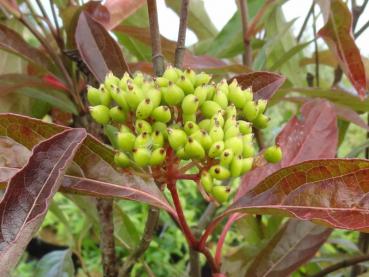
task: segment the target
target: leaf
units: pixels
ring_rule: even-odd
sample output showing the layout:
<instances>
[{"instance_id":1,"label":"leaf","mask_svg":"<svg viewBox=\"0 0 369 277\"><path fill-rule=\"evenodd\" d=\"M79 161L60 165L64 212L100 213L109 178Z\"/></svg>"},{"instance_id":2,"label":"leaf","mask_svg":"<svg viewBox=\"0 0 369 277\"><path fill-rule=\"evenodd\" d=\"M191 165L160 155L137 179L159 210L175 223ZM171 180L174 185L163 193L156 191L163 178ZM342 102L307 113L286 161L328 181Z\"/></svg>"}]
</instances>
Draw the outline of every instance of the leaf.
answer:
<instances>
[{"instance_id":1,"label":"leaf","mask_svg":"<svg viewBox=\"0 0 369 277\"><path fill-rule=\"evenodd\" d=\"M330 3L330 14L323 28L318 33L319 36L323 38L335 56L339 63L341 68L353 85L361 98L364 98L366 94L366 79L364 65L358 48L352 34L352 15L346 4L341 0L332 0Z\"/></svg>"},{"instance_id":2,"label":"leaf","mask_svg":"<svg viewBox=\"0 0 369 277\"><path fill-rule=\"evenodd\" d=\"M357 159L330 159L326 160L314 160L308 161L284 168L272 174L254 188L241 197L227 209L223 215L238 212L242 212L262 214L275 214L293 217L302 220L311 220L331 227L365 232L369 232L369 224L367 219L369 215L367 193L369 189L367 182L369 175L369 161Z\"/></svg>"},{"instance_id":3,"label":"leaf","mask_svg":"<svg viewBox=\"0 0 369 277\"><path fill-rule=\"evenodd\" d=\"M332 230L309 222L303 222L296 220L290 220L283 227L263 249L255 258L244 277L257 277L288 276L303 264L314 256L316 252L329 236Z\"/></svg>"},{"instance_id":4,"label":"leaf","mask_svg":"<svg viewBox=\"0 0 369 277\"><path fill-rule=\"evenodd\" d=\"M104 5L108 10L110 13L110 22L106 25L105 25L108 30L110 30L114 28L120 24L123 20L127 18L138 10L141 6L145 4L145 0L109 0L105 1Z\"/></svg>"},{"instance_id":5,"label":"leaf","mask_svg":"<svg viewBox=\"0 0 369 277\"><path fill-rule=\"evenodd\" d=\"M294 116L287 124L280 133L276 139L276 144L280 145L283 151L283 158L281 162L277 164L269 164L262 167L256 168L243 177L238 191L236 197L237 200L248 191L256 186L266 177L284 167L312 159L322 159L335 157L338 140L338 132L336 116L334 111L334 107L328 102L323 100L313 100L304 104L301 109L301 117Z\"/></svg>"},{"instance_id":6,"label":"leaf","mask_svg":"<svg viewBox=\"0 0 369 277\"><path fill-rule=\"evenodd\" d=\"M101 1L97 0L99 1L90 1L86 3L82 6L82 10L90 15L93 19L101 24L101 25L106 26L108 25L111 19L111 15L109 10L106 6L102 5L101 6Z\"/></svg>"},{"instance_id":7,"label":"leaf","mask_svg":"<svg viewBox=\"0 0 369 277\"><path fill-rule=\"evenodd\" d=\"M74 267L70 250L61 250L57 251L53 251L43 256L41 260L37 263L36 268L35 276L40 277L71 277L75 276Z\"/></svg>"},{"instance_id":8,"label":"leaf","mask_svg":"<svg viewBox=\"0 0 369 277\"><path fill-rule=\"evenodd\" d=\"M255 72L238 75L228 81L231 82L236 79L240 86L244 89L251 87L254 95L254 99L257 100L262 99L269 100L280 87L284 82L286 78L278 74L269 72L259 71L261 72Z\"/></svg>"},{"instance_id":9,"label":"leaf","mask_svg":"<svg viewBox=\"0 0 369 277\"><path fill-rule=\"evenodd\" d=\"M99 82L103 82L107 73L111 71L118 77L122 77L125 71L130 71L125 61L121 50L118 45L101 24L100 24L93 19L85 12L81 12L76 29L75 38L78 50L82 59L92 73Z\"/></svg>"},{"instance_id":10,"label":"leaf","mask_svg":"<svg viewBox=\"0 0 369 277\"><path fill-rule=\"evenodd\" d=\"M114 161L114 151L110 148L96 140L93 136L88 135L75 156L73 165L80 172L69 172L74 178L70 179L66 178L65 190L68 192L101 197L114 197L143 202L162 208L175 215L175 213L172 207L158 188L153 180L146 180L129 174L116 171ZM49 123L23 116L12 114L0 114L0 136L4 136L8 137L30 149L41 141L57 133L67 129L66 127ZM77 178L82 175L85 179Z\"/></svg>"},{"instance_id":11,"label":"leaf","mask_svg":"<svg viewBox=\"0 0 369 277\"><path fill-rule=\"evenodd\" d=\"M37 230L46 214L49 202L58 189L64 173L71 162L75 153L87 135L84 129L70 129L56 135L42 142L35 147L27 164L18 172L11 179L0 203L0 220L1 224L0 237L0 276L7 276L9 272L16 264L33 234Z\"/></svg>"},{"instance_id":12,"label":"leaf","mask_svg":"<svg viewBox=\"0 0 369 277\"><path fill-rule=\"evenodd\" d=\"M114 207L114 228L115 226L114 232L116 233L116 237L119 237L122 242L123 240L126 245L131 249L133 249L139 243L140 239L140 235L136 227L129 217L123 210L119 205L115 204Z\"/></svg>"},{"instance_id":13,"label":"leaf","mask_svg":"<svg viewBox=\"0 0 369 277\"><path fill-rule=\"evenodd\" d=\"M297 87L293 88L284 88L275 93L269 103L271 106L282 99L290 101L294 101L294 99L300 99L295 96L289 97L285 97L289 94L293 92L311 98L321 98L326 99L335 104L347 107L358 112L369 112L369 98L362 100L358 97L345 90L337 88L326 89L310 88L299 88Z\"/></svg>"},{"instance_id":14,"label":"leaf","mask_svg":"<svg viewBox=\"0 0 369 277\"><path fill-rule=\"evenodd\" d=\"M0 48L20 56L35 64L44 68L52 71L53 67L49 59L45 56L43 52L35 48L30 46L18 33L6 26L0 23Z\"/></svg>"},{"instance_id":15,"label":"leaf","mask_svg":"<svg viewBox=\"0 0 369 277\"><path fill-rule=\"evenodd\" d=\"M217 33L217 30L212 22L205 9L203 1L199 0L193 0L189 2L188 23L188 27L193 30L197 37L201 40L209 38L213 38ZM181 6L181 1L171 0L165 0L165 3L179 15Z\"/></svg>"},{"instance_id":16,"label":"leaf","mask_svg":"<svg viewBox=\"0 0 369 277\"><path fill-rule=\"evenodd\" d=\"M330 66L334 68L337 67L338 63L337 59L335 57L332 52L328 49L327 50L323 50L318 52L319 58L319 64L324 65ZM312 64L315 64L315 53L314 53L310 56L312 57L305 57L300 60L299 64L300 66L304 66Z\"/></svg>"}]
</instances>

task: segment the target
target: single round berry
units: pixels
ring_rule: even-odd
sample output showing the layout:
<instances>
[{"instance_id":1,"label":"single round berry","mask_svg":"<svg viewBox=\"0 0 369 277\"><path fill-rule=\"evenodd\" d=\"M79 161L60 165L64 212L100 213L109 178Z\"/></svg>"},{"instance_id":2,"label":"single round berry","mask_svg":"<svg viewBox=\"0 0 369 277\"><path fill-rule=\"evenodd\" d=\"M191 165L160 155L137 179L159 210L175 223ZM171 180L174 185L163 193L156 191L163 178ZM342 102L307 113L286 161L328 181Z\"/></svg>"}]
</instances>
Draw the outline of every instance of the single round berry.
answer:
<instances>
[{"instance_id":1,"label":"single round berry","mask_svg":"<svg viewBox=\"0 0 369 277\"><path fill-rule=\"evenodd\" d=\"M280 147L278 146L270 146L272 147L268 147L264 152L264 156L265 160L271 163L277 163L281 161L282 159L282 151Z\"/></svg>"}]
</instances>

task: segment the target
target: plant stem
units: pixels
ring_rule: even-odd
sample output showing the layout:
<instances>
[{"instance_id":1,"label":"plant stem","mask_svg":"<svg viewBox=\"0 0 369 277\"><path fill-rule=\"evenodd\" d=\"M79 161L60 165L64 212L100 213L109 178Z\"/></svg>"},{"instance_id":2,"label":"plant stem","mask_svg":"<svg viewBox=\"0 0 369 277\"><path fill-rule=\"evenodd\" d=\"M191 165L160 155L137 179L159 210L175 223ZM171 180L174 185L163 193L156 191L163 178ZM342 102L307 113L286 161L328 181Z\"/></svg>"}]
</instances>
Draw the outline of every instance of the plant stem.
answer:
<instances>
[{"instance_id":1,"label":"plant stem","mask_svg":"<svg viewBox=\"0 0 369 277\"><path fill-rule=\"evenodd\" d=\"M139 244L136 249L132 252L123 265L119 271L119 277L129 276L129 273L132 267L139 259L145 252L149 246L153 238L159 218L160 211L157 207L150 206L148 215L143 235Z\"/></svg>"},{"instance_id":2,"label":"plant stem","mask_svg":"<svg viewBox=\"0 0 369 277\"><path fill-rule=\"evenodd\" d=\"M64 49L64 42L61 36L60 29L60 28L57 17L56 12L54 7L54 3L53 0L50 0L50 5L54 22L56 30L56 39L60 49Z\"/></svg>"},{"instance_id":3,"label":"plant stem","mask_svg":"<svg viewBox=\"0 0 369 277\"><path fill-rule=\"evenodd\" d=\"M316 19L315 8L315 3L314 1L312 5L313 11L313 26L314 38L315 58L315 75L316 87L320 87L319 61L319 51L317 41L317 36L316 23L317 17Z\"/></svg>"},{"instance_id":4,"label":"plant stem","mask_svg":"<svg viewBox=\"0 0 369 277\"><path fill-rule=\"evenodd\" d=\"M315 4L314 0L313 2L304 21L302 26L300 30L296 39L297 43L298 42L300 41L304 31L305 31L307 24L311 15L312 15L314 8L314 2Z\"/></svg>"},{"instance_id":5,"label":"plant stem","mask_svg":"<svg viewBox=\"0 0 369 277\"><path fill-rule=\"evenodd\" d=\"M100 223L101 224L100 241L102 252L102 258L104 277L116 277L118 273L117 270L116 263L115 248L114 235L113 212L113 201L105 199L97 199L97 207Z\"/></svg>"},{"instance_id":6,"label":"plant stem","mask_svg":"<svg viewBox=\"0 0 369 277\"><path fill-rule=\"evenodd\" d=\"M149 15L151 41L152 51L152 61L154 69L155 75L158 76L162 76L164 72L164 59L162 54L160 34L158 20L158 16L157 9L156 0L147 0L148 13Z\"/></svg>"},{"instance_id":7,"label":"plant stem","mask_svg":"<svg viewBox=\"0 0 369 277\"><path fill-rule=\"evenodd\" d=\"M354 35L355 38L358 38L369 26L369 21L365 23Z\"/></svg>"},{"instance_id":8,"label":"plant stem","mask_svg":"<svg viewBox=\"0 0 369 277\"><path fill-rule=\"evenodd\" d=\"M182 0L181 10L180 15L180 22L178 35L177 44L175 52L175 67L180 68L182 68L183 61L186 47L185 49L185 42L187 25L188 17L188 12L189 0Z\"/></svg>"},{"instance_id":9,"label":"plant stem","mask_svg":"<svg viewBox=\"0 0 369 277\"><path fill-rule=\"evenodd\" d=\"M346 259L333 265L328 267L314 275L308 276L311 277L322 277L327 275L332 272L339 270L343 268L358 264L369 260L369 255L362 255L364 256L353 257L355 258Z\"/></svg>"},{"instance_id":10,"label":"plant stem","mask_svg":"<svg viewBox=\"0 0 369 277\"><path fill-rule=\"evenodd\" d=\"M243 64L249 66L252 64L252 51L249 37L248 36L248 6L245 0L239 0L239 7L241 15L242 24L243 32L243 36L244 48L245 50L243 54Z\"/></svg>"}]
</instances>

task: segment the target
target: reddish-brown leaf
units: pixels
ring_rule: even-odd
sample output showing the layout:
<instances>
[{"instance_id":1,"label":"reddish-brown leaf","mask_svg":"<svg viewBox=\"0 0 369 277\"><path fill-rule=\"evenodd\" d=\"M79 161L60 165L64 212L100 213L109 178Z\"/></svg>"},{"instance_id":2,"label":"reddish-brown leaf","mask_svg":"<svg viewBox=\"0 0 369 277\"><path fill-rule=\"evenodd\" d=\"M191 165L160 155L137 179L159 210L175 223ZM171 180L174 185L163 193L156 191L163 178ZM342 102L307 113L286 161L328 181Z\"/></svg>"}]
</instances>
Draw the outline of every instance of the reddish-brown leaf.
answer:
<instances>
[{"instance_id":1,"label":"reddish-brown leaf","mask_svg":"<svg viewBox=\"0 0 369 277\"><path fill-rule=\"evenodd\" d=\"M110 13L111 16L109 24L104 25L110 30L114 28L140 8L145 2L144 0L107 0L104 5Z\"/></svg>"},{"instance_id":2,"label":"reddish-brown leaf","mask_svg":"<svg viewBox=\"0 0 369 277\"><path fill-rule=\"evenodd\" d=\"M112 186L107 191L108 185L104 184L99 187L95 187L94 190L88 187L88 183L79 184L81 191L90 189L94 196L103 193L105 197L115 194L119 197L146 203L165 209L173 214L173 209L155 183L151 180L143 180L137 177L119 172L115 170L113 150L98 141L89 134L74 157L73 167L69 169L68 174L78 177L83 176L89 179L98 181L101 183L108 183ZM0 136L6 136L30 149L35 145L47 138L68 128L59 125L47 123L33 118L12 114L0 114ZM122 189L117 188L120 185Z\"/></svg>"},{"instance_id":3,"label":"reddish-brown leaf","mask_svg":"<svg viewBox=\"0 0 369 277\"><path fill-rule=\"evenodd\" d=\"M361 57L360 52L356 44L352 34L352 15L346 4L341 0L330 0L330 12L324 27L317 34L322 37L328 45L330 49L335 55L342 69L357 91L360 97L364 98L366 94L366 79L364 66Z\"/></svg>"},{"instance_id":4,"label":"reddish-brown leaf","mask_svg":"<svg viewBox=\"0 0 369 277\"><path fill-rule=\"evenodd\" d=\"M255 258L244 277L273 277L288 276L303 264L312 258L329 236L332 230L306 221L289 220L283 227L272 239Z\"/></svg>"},{"instance_id":5,"label":"reddish-brown leaf","mask_svg":"<svg viewBox=\"0 0 369 277\"><path fill-rule=\"evenodd\" d=\"M0 276L8 276L9 272L16 264L33 234L38 228L47 212L48 206L51 199L58 189L64 174L78 148L87 135L84 129L70 129L62 132L39 144L34 148L31 156L26 165L12 177L1 201L0 206Z\"/></svg>"},{"instance_id":6,"label":"reddish-brown leaf","mask_svg":"<svg viewBox=\"0 0 369 277\"><path fill-rule=\"evenodd\" d=\"M240 198L227 209L223 215L238 212L243 212L261 214L275 214L288 216L303 220L312 220L318 223L337 228L369 232L369 206L368 202L369 182L369 161L357 159L333 159L329 160L314 160L308 161L279 170L268 177L258 185Z\"/></svg>"},{"instance_id":7,"label":"reddish-brown leaf","mask_svg":"<svg viewBox=\"0 0 369 277\"><path fill-rule=\"evenodd\" d=\"M338 143L338 132L335 111L334 107L328 102L323 100L313 100L304 104L301 109L301 117L294 116L283 129L276 139L276 143L280 145L283 151L283 158L281 162L277 164L270 164L257 168L244 176L241 183L237 194L236 199L243 195L249 190L253 188L266 177L281 168L308 160L315 159L333 158L335 156Z\"/></svg>"},{"instance_id":8,"label":"reddish-brown leaf","mask_svg":"<svg viewBox=\"0 0 369 277\"><path fill-rule=\"evenodd\" d=\"M52 70L53 66L49 59L45 56L43 52L42 52L36 48L32 47L16 32L8 27L4 25L0 24L0 48L18 55L24 58L38 66L48 70Z\"/></svg>"},{"instance_id":9,"label":"reddish-brown leaf","mask_svg":"<svg viewBox=\"0 0 369 277\"><path fill-rule=\"evenodd\" d=\"M90 1L83 5L83 11L84 11L89 14L92 18L104 26L108 25L110 21L110 14L109 10L105 6L101 4L101 1Z\"/></svg>"},{"instance_id":10,"label":"reddish-brown leaf","mask_svg":"<svg viewBox=\"0 0 369 277\"><path fill-rule=\"evenodd\" d=\"M92 18L88 13L82 11L79 18L75 34L75 38L76 44L82 59L99 82L103 82L107 73L111 70L117 77L122 77L125 71L129 71L128 66L125 61L120 47L103 26Z\"/></svg>"},{"instance_id":11,"label":"reddish-brown leaf","mask_svg":"<svg viewBox=\"0 0 369 277\"><path fill-rule=\"evenodd\" d=\"M229 80L229 82L236 79L241 86L245 89L251 87L254 93L254 97L256 100L261 99L269 100L273 95L281 86L284 82L286 78L278 74L269 72L251 72L253 73L248 73L236 76Z\"/></svg>"}]
</instances>

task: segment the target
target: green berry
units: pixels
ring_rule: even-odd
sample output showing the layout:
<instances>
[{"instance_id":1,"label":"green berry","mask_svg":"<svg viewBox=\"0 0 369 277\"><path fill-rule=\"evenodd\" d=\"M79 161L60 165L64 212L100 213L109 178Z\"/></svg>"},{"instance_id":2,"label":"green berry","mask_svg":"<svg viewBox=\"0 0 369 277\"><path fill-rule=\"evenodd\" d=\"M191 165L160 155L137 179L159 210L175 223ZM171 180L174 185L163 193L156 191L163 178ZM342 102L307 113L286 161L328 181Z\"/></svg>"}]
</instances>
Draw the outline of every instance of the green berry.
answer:
<instances>
[{"instance_id":1,"label":"green berry","mask_svg":"<svg viewBox=\"0 0 369 277\"><path fill-rule=\"evenodd\" d=\"M231 102L237 107L235 108L242 108L246 102L246 96L243 92L241 88L239 87L237 82L235 78L234 80L229 86L229 92L228 97Z\"/></svg>"},{"instance_id":2,"label":"green berry","mask_svg":"<svg viewBox=\"0 0 369 277\"><path fill-rule=\"evenodd\" d=\"M142 93L141 89L136 86L132 84L129 84L128 87L127 91L125 95L126 100L129 106L132 110L136 110L138 106L144 98L143 91Z\"/></svg>"},{"instance_id":3,"label":"green berry","mask_svg":"<svg viewBox=\"0 0 369 277\"><path fill-rule=\"evenodd\" d=\"M214 158L219 157L224 149L224 143L223 141L219 141L214 143L213 143L210 148L208 152L208 154L210 158Z\"/></svg>"},{"instance_id":4,"label":"green berry","mask_svg":"<svg viewBox=\"0 0 369 277\"><path fill-rule=\"evenodd\" d=\"M168 141L171 147L175 150L180 149L178 148L183 147L187 140L187 136L185 132L184 131L180 129L175 129L172 128L168 129Z\"/></svg>"},{"instance_id":5,"label":"green berry","mask_svg":"<svg viewBox=\"0 0 369 277\"><path fill-rule=\"evenodd\" d=\"M168 106L159 106L154 109L152 113L152 117L157 121L159 121L165 123L169 122L171 119L171 112Z\"/></svg>"},{"instance_id":6,"label":"green berry","mask_svg":"<svg viewBox=\"0 0 369 277\"><path fill-rule=\"evenodd\" d=\"M242 120L238 120L237 122L239 127L240 133L244 135L252 133L252 128L250 123Z\"/></svg>"},{"instance_id":7,"label":"green berry","mask_svg":"<svg viewBox=\"0 0 369 277\"><path fill-rule=\"evenodd\" d=\"M237 136L241 133L240 132L238 125L236 125L238 124L230 126L228 129L227 128L224 134L224 139L227 140L229 138Z\"/></svg>"},{"instance_id":8,"label":"green berry","mask_svg":"<svg viewBox=\"0 0 369 277\"><path fill-rule=\"evenodd\" d=\"M143 167L149 164L151 156L151 152L146 148L134 148L133 151L133 159L138 166Z\"/></svg>"},{"instance_id":9,"label":"green berry","mask_svg":"<svg viewBox=\"0 0 369 277\"><path fill-rule=\"evenodd\" d=\"M140 120L136 120L135 127L135 132L138 134L145 132L152 134L152 128L149 122L148 122L144 120L138 119Z\"/></svg>"},{"instance_id":10,"label":"green berry","mask_svg":"<svg viewBox=\"0 0 369 277\"><path fill-rule=\"evenodd\" d=\"M246 173L250 171L252 169L253 163L253 158L246 158L242 160L242 166L241 175Z\"/></svg>"},{"instance_id":11,"label":"green berry","mask_svg":"<svg viewBox=\"0 0 369 277\"><path fill-rule=\"evenodd\" d=\"M184 92L186 94L192 93L194 92L194 88L193 84L187 77L183 75L181 76L180 76L176 83Z\"/></svg>"},{"instance_id":12,"label":"green berry","mask_svg":"<svg viewBox=\"0 0 369 277\"><path fill-rule=\"evenodd\" d=\"M129 74L130 73L125 72L122 78L118 83L118 87L122 90L126 91L128 88L128 83L131 82L132 82L132 80Z\"/></svg>"},{"instance_id":13,"label":"green berry","mask_svg":"<svg viewBox=\"0 0 369 277\"><path fill-rule=\"evenodd\" d=\"M264 152L264 156L265 160L271 163L277 163L281 161L282 159L282 151L280 147L278 146L270 146L272 147L268 147Z\"/></svg>"},{"instance_id":14,"label":"green berry","mask_svg":"<svg viewBox=\"0 0 369 277\"><path fill-rule=\"evenodd\" d=\"M125 132L131 132L131 129L127 126L123 124L120 125L120 130L122 133Z\"/></svg>"},{"instance_id":15,"label":"green berry","mask_svg":"<svg viewBox=\"0 0 369 277\"><path fill-rule=\"evenodd\" d=\"M206 192L209 193L212 191L213 185L213 179L209 173L205 171L201 173L200 182Z\"/></svg>"},{"instance_id":16,"label":"green berry","mask_svg":"<svg viewBox=\"0 0 369 277\"><path fill-rule=\"evenodd\" d=\"M219 90L218 89L215 93L213 100L214 102L218 103L221 108L225 109L228 105L228 99L226 95L223 91Z\"/></svg>"},{"instance_id":17,"label":"green berry","mask_svg":"<svg viewBox=\"0 0 369 277\"><path fill-rule=\"evenodd\" d=\"M196 82L196 74L193 70L189 69L186 69L184 72L184 76L194 85Z\"/></svg>"},{"instance_id":18,"label":"green berry","mask_svg":"<svg viewBox=\"0 0 369 277\"><path fill-rule=\"evenodd\" d=\"M191 137L189 137L184 147L185 152L188 157L194 159L198 159L200 160L204 158L205 156L205 151L199 142Z\"/></svg>"},{"instance_id":19,"label":"green berry","mask_svg":"<svg viewBox=\"0 0 369 277\"><path fill-rule=\"evenodd\" d=\"M263 129L267 127L269 122L269 118L265 115L263 114L259 114L255 119L253 122L253 126L256 128L261 129Z\"/></svg>"},{"instance_id":20,"label":"green berry","mask_svg":"<svg viewBox=\"0 0 369 277\"><path fill-rule=\"evenodd\" d=\"M153 151L150 158L150 165L154 166L161 165L164 161L166 157L166 152L164 148L158 148Z\"/></svg>"},{"instance_id":21,"label":"green berry","mask_svg":"<svg viewBox=\"0 0 369 277\"><path fill-rule=\"evenodd\" d=\"M192 113L194 114L182 114L182 121L185 123L189 121L195 122L196 120L196 113Z\"/></svg>"},{"instance_id":22,"label":"green berry","mask_svg":"<svg viewBox=\"0 0 369 277\"><path fill-rule=\"evenodd\" d=\"M217 84L216 88L221 91L228 97L229 92L228 85L227 81L224 79L223 79Z\"/></svg>"},{"instance_id":23,"label":"green berry","mask_svg":"<svg viewBox=\"0 0 369 277\"><path fill-rule=\"evenodd\" d=\"M123 151L127 151L127 152L132 150L134 146L136 138L135 135L130 132L119 132L117 135L117 144L119 149Z\"/></svg>"},{"instance_id":24,"label":"green berry","mask_svg":"<svg viewBox=\"0 0 369 277\"><path fill-rule=\"evenodd\" d=\"M142 73L141 72L137 72L134 77L133 79L133 83L139 86L142 86L144 82L144 77Z\"/></svg>"},{"instance_id":25,"label":"green berry","mask_svg":"<svg viewBox=\"0 0 369 277\"><path fill-rule=\"evenodd\" d=\"M192 134L200 129L198 125L195 122L191 121L187 121L184 126L184 131L185 131L187 135L191 135Z\"/></svg>"},{"instance_id":26,"label":"green berry","mask_svg":"<svg viewBox=\"0 0 369 277\"><path fill-rule=\"evenodd\" d=\"M157 130L153 132L151 136L152 142L152 144L155 149L158 148L163 147L164 143L164 135L159 131Z\"/></svg>"},{"instance_id":27,"label":"green berry","mask_svg":"<svg viewBox=\"0 0 369 277\"><path fill-rule=\"evenodd\" d=\"M183 113L186 114L192 114L196 113L197 110L199 105L199 101L197 97L195 95L191 94L190 94L186 96L185 96L182 102L182 105L181 105Z\"/></svg>"},{"instance_id":28,"label":"green berry","mask_svg":"<svg viewBox=\"0 0 369 277\"><path fill-rule=\"evenodd\" d=\"M231 162L232 162L234 155L233 150L229 149L225 149L220 156L220 164L223 166L228 167Z\"/></svg>"},{"instance_id":29,"label":"green berry","mask_svg":"<svg viewBox=\"0 0 369 277\"><path fill-rule=\"evenodd\" d=\"M200 128L205 130L208 131L210 130L211 120L209 119L204 119L200 121L198 125L199 125Z\"/></svg>"},{"instance_id":30,"label":"green berry","mask_svg":"<svg viewBox=\"0 0 369 277\"><path fill-rule=\"evenodd\" d=\"M241 136L234 136L236 137L232 137L226 140L225 140L224 144L226 149L228 148L233 150L234 154L237 155L238 155L242 154L243 150L243 141Z\"/></svg>"},{"instance_id":31,"label":"green berry","mask_svg":"<svg viewBox=\"0 0 369 277\"><path fill-rule=\"evenodd\" d=\"M237 110L235 105L234 104L230 104L225 110L226 115L226 119L235 118L237 117Z\"/></svg>"},{"instance_id":32,"label":"green berry","mask_svg":"<svg viewBox=\"0 0 369 277\"><path fill-rule=\"evenodd\" d=\"M209 100L203 103L200 109L205 118L210 118L214 115L219 111L221 110L221 106L217 103L213 101L209 101Z\"/></svg>"},{"instance_id":33,"label":"green berry","mask_svg":"<svg viewBox=\"0 0 369 277\"><path fill-rule=\"evenodd\" d=\"M142 100L138 106L136 112L136 118L140 119L144 119L148 118L151 114L153 110L153 105L150 99L149 98L145 98L147 99Z\"/></svg>"},{"instance_id":34,"label":"green berry","mask_svg":"<svg viewBox=\"0 0 369 277\"><path fill-rule=\"evenodd\" d=\"M124 153L123 152L119 152L115 154L114 159L115 164L120 167L126 167L130 165L130 160L128 156Z\"/></svg>"},{"instance_id":35,"label":"green berry","mask_svg":"<svg viewBox=\"0 0 369 277\"><path fill-rule=\"evenodd\" d=\"M112 120L116 122L121 123L125 122L125 121L127 117L126 113L123 110L120 106L115 106L109 110L109 114Z\"/></svg>"},{"instance_id":36,"label":"green berry","mask_svg":"<svg viewBox=\"0 0 369 277\"><path fill-rule=\"evenodd\" d=\"M169 84L169 80L166 78L162 77L158 77L155 79L155 83L160 87L167 87Z\"/></svg>"},{"instance_id":37,"label":"green berry","mask_svg":"<svg viewBox=\"0 0 369 277\"><path fill-rule=\"evenodd\" d=\"M255 154L255 150L252 144L250 143L245 143L247 144L243 144L243 149L242 156L245 158L249 158L254 156Z\"/></svg>"},{"instance_id":38,"label":"green berry","mask_svg":"<svg viewBox=\"0 0 369 277\"><path fill-rule=\"evenodd\" d=\"M195 87L196 86L200 86L206 84L208 84L209 83L211 79L211 75L207 74L203 72L202 72L196 75Z\"/></svg>"},{"instance_id":39,"label":"green berry","mask_svg":"<svg viewBox=\"0 0 369 277\"><path fill-rule=\"evenodd\" d=\"M239 177L241 174L243 167L243 160L241 156L237 156L236 158L235 156L231 162L230 167L231 176L234 177Z\"/></svg>"},{"instance_id":40,"label":"green berry","mask_svg":"<svg viewBox=\"0 0 369 277\"><path fill-rule=\"evenodd\" d=\"M211 149L210 148L213 142L210 136L207 131L202 129L202 130L199 131L199 134L197 139L205 150Z\"/></svg>"},{"instance_id":41,"label":"green berry","mask_svg":"<svg viewBox=\"0 0 369 277\"><path fill-rule=\"evenodd\" d=\"M100 91L100 101L101 105L104 105L108 107L110 105L112 98L110 92L108 90L104 89L104 86L101 86Z\"/></svg>"},{"instance_id":42,"label":"green berry","mask_svg":"<svg viewBox=\"0 0 369 277\"><path fill-rule=\"evenodd\" d=\"M211 85L205 85L205 86L207 90L207 100L212 100L214 98L215 92L216 89L214 84L209 84Z\"/></svg>"},{"instance_id":43,"label":"green berry","mask_svg":"<svg viewBox=\"0 0 369 277\"><path fill-rule=\"evenodd\" d=\"M146 98L148 98L150 99L153 106L155 108L159 106L161 102L162 94L160 90L155 88L150 88L152 89L147 90L146 94Z\"/></svg>"},{"instance_id":44,"label":"green berry","mask_svg":"<svg viewBox=\"0 0 369 277\"><path fill-rule=\"evenodd\" d=\"M163 134L164 138L167 138L168 136L167 125L161 122L155 122L152 126L152 130L155 131L159 131Z\"/></svg>"},{"instance_id":45,"label":"green berry","mask_svg":"<svg viewBox=\"0 0 369 277\"><path fill-rule=\"evenodd\" d=\"M91 86L88 86L87 89L87 98L90 105L93 106L99 105L101 104L100 95L100 90L95 88Z\"/></svg>"},{"instance_id":46,"label":"green berry","mask_svg":"<svg viewBox=\"0 0 369 277\"><path fill-rule=\"evenodd\" d=\"M220 165L214 165L209 169L209 173L210 173L212 177L218 180L224 180L229 178L230 176L230 172L227 168Z\"/></svg>"},{"instance_id":47,"label":"green berry","mask_svg":"<svg viewBox=\"0 0 369 277\"><path fill-rule=\"evenodd\" d=\"M152 142L150 134L146 132L143 132L137 136L134 144L134 148L146 148L150 147Z\"/></svg>"},{"instance_id":48,"label":"green berry","mask_svg":"<svg viewBox=\"0 0 369 277\"><path fill-rule=\"evenodd\" d=\"M224 118L222 114L223 113L222 111L218 111L211 119L211 127L218 126L223 127L224 125Z\"/></svg>"},{"instance_id":49,"label":"green berry","mask_svg":"<svg viewBox=\"0 0 369 277\"><path fill-rule=\"evenodd\" d=\"M114 75L111 71L105 76L104 83L104 84L107 88L111 88L113 86L119 86L120 80L120 79L115 76Z\"/></svg>"},{"instance_id":50,"label":"green berry","mask_svg":"<svg viewBox=\"0 0 369 277\"><path fill-rule=\"evenodd\" d=\"M209 132L209 134L213 142L222 141L224 137L224 133L223 129L219 126L214 126Z\"/></svg>"},{"instance_id":51,"label":"green berry","mask_svg":"<svg viewBox=\"0 0 369 277\"><path fill-rule=\"evenodd\" d=\"M127 102L125 98L125 92L124 92L118 87L114 87L112 90L111 94L113 99L124 111L128 111L129 109L128 103Z\"/></svg>"},{"instance_id":52,"label":"green berry","mask_svg":"<svg viewBox=\"0 0 369 277\"><path fill-rule=\"evenodd\" d=\"M257 104L257 108L258 114L260 114L264 113L265 110L267 105L267 101L263 99L259 100L258 100Z\"/></svg>"},{"instance_id":53,"label":"green berry","mask_svg":"<svg viewBox=\"0 0 369 277\"><path fill-rule=\"evenodd\" d=\"M171 82L170 82L168 87L166 88L162 88L162 92L165 102L170 105L175 105L179 104L182 100L184 96L184 93L182 89L175 84Z\"/></svg>"},{"instance_id":54,"label":"green berry","mask_svg":"<svg viewBox=\"0 0 369 277\"><path fill-rule=\"evenodd\" d=\"M228 118L225 122L223 127L225 131L227 130L232 126L237 125L237 122L236 117L231 117L233 118Z\"/></svg>"},{"instance_id":55,"label":"green berry","mask_svg":"<svg viewBox=\"0 0 369 277\"><path fill-rule=\"evenodd\" d=\"M243 92L246 98L246 102L248 101L252 101L253 99L253 94L251 88L246 88L248 89L243 90Z\"/></svg>"},{"instance_id":56,"label":"green berry","mask_svg":"<svg viewBox=\"0 0 369 277\"><path fill-rule=\"evenodd\" d=\"M109 123L110 119L109 110L109 108L103 105L98 105L89 108L92 118L98 123L104 125L108 123Z\"/></svg>"},{"instance_id":57,"label":"green berry","mask_svg":"<svg viewBox=\"0 0 369 277\"><path fill-rule=\"evenodd\" d=\"M178 75L176 70L172 66L168 66L166 70L164 71L163 76L165 78L172 82L176 82L178 78Z\"/></svg>"},{"instance_id":58,"label":"green berry","mask_svg":"<svg viewBox=\"0 0 369 277\"><path fill-rule=\"evenodd\" d=\"M215 200L220 203L223 203L227 201L229 194L229 188L225 186L217 185L218 186L213 186L212 191L211 193Z\"/></svg>"},{"instance_id":59,"label":"green berry","mask_svg":"<svg viewBox=\"0 0 369 277\"><path fill-rule=\"evenodd\" d=\"M208 88L205 86L200 86L195 89L194 94L198 99L199 101L199 105L201 105L206 101L208 93Z\"/></svg>"},{"instance_id":60,"label":"green berry","mask_svg":"<svg viewBox=\"0 0 369 277\"><path fill-rule=\"evenodd\" d=\"M258 114L257 107L255 103L256 102L251 101L247 101L244 106L243 109L243 115L245 118L247 120L251 122L252 121L256 118Z\"/></svg>"},{"instance_id":61,"label":"green berry","mask_svg":"<svg viewBox=\"0 0 369 277\"><path fill-rule=\"evenodd\" d=\"M190 158L187 155L186 150L185 152L184 147L179 148L176 152L176 156L182 160L187 160Z\"/></svg>"}]
</instances>

